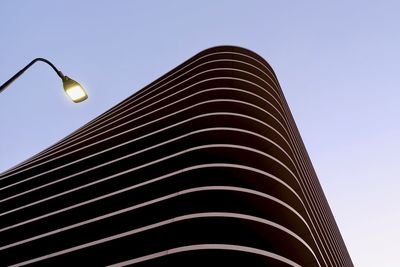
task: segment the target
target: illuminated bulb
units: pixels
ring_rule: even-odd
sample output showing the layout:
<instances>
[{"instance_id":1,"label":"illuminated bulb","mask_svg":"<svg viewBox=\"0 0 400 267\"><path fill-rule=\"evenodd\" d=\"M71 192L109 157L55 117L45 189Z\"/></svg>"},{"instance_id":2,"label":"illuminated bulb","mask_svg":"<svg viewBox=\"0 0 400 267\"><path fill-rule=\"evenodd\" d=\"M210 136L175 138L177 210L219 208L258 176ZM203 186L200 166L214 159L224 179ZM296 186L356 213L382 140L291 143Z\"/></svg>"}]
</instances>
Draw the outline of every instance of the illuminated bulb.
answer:
<instances>
[{"instance_id":1,"label":"illuminated bulb","mask_svg":"<svg viewBox=\"0 0 400 267\"><path fill-rule=\"evenodd\" d=\"M64 89L66 93L71 99L72 101L76 103L86 100L88 97L87 93L85 91L81 85L77 82L73 80L66 76L65 76L63 80L63 83Z\"/></svg>"}]
</instances>

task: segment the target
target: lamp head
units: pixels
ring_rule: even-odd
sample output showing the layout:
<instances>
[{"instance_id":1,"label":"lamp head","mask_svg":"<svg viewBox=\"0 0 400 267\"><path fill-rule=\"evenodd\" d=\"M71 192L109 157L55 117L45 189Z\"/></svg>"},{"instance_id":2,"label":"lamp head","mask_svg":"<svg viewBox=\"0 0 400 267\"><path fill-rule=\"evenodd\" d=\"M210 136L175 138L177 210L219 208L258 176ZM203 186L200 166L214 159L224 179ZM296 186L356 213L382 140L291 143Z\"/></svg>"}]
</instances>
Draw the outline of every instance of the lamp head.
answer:
<instances>
[{"instance_id":1,"label":"lamp head","mask_svg":"<svg viewBox=\"0 0 400 267\"><path fill-rule=\"evenodd\" d=\"M64 76L63 81L63 86L66 93L71 99L73 102L78 103L83 101L87 99L88 97L87 93L85 91L81 85L79 83L72 79L67 76Z\"/></svg>"}]
</instances>

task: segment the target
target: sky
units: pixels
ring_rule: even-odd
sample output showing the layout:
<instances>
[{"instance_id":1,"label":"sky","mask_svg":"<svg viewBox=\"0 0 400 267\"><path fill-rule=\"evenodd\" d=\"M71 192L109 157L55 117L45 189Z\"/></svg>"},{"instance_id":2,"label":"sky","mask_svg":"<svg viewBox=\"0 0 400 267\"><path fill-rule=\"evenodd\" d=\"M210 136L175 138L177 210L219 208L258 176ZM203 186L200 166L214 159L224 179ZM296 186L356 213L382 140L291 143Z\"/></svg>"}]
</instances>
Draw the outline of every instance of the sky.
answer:
<instances>
[{"instance_id":1,"label":"sky","mask_svg":"<svg viewBox=\"0 0 400 267\"><path fill-rule=\"evenodd\" d=\"M216 0L184 1L169 0L125 1L28 0L24 1L2 0L0 4L0 83L4 82L34 58L43 57L53 62L63 73L80 82L88 91L89 99L79 104L73 103L65 97L60 80L48 66L39 61L0 95L0 173L48 147L200 51L213 46L227 44L245 47L257 53L267 60L274 68L354 264L366 267L391 267L399 265L400 215L400 118L400 28L400 1L359 1L355 0L321 1Z\"/></svg>"}]
</instances>

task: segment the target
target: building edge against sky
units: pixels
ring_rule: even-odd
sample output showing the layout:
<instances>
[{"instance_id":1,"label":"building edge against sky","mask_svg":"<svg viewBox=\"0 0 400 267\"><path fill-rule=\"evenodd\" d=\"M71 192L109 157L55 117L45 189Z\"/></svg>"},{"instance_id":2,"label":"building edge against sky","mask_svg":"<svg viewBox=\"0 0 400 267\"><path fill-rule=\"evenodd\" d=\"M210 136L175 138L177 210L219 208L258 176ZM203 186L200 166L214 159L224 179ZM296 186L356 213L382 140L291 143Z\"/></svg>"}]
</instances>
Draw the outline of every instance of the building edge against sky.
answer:
<instances>
[{"instance_id":1,"label":"building edge against sky","mask_svg":"<svg viewBox=\"0 0 400 267\"><path fill-rule=\"evenodd\" d=\"M153 266L190 265L241 263L251 266L353 266L350 258L274 72L267 62L257 54L246 49L230 46L220 46L204 50L49 148L0 175L0 257L4 263L22 265L32 263L46 265L90 263L94 265L118 264L123 265L138 264Z\"/></svg>"}]
</instances>

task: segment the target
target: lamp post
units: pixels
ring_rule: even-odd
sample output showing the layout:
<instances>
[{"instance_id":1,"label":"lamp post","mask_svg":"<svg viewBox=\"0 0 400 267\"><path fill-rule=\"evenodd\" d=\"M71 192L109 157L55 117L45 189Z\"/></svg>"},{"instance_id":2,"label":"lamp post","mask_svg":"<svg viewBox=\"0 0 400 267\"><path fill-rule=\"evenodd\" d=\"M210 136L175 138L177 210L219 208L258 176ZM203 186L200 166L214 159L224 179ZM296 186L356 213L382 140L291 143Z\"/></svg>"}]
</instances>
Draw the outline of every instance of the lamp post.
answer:
<instances>
[{"instance_id":1,"label":"lamp post","mask_svg":"<svg viewBox=\"0 0 400 267\"><path fill-rule=\"evenodd\" d=\"M81 102L87 99L88 95L80 84L67 76L64 76L62 72L57 69L51 62L43 58L37 58L31 61L31 62L18 72L2 85L0 87L0 93L3 91L20 76L37 61L41 61L48 64L57 74L61 78L65 92L70 97L72 101L76 103Z\"/></svg>"}]
</instances>

